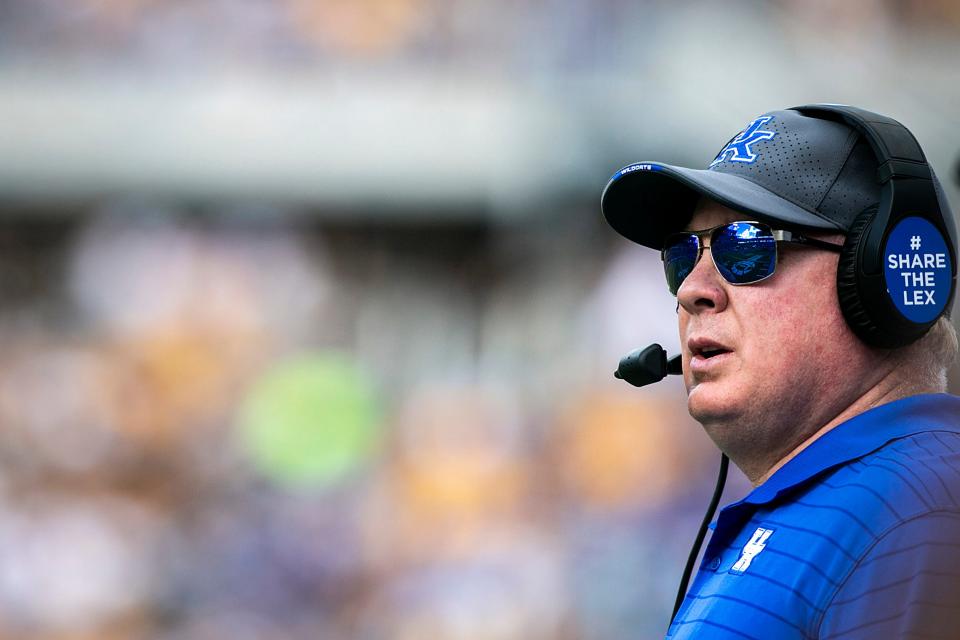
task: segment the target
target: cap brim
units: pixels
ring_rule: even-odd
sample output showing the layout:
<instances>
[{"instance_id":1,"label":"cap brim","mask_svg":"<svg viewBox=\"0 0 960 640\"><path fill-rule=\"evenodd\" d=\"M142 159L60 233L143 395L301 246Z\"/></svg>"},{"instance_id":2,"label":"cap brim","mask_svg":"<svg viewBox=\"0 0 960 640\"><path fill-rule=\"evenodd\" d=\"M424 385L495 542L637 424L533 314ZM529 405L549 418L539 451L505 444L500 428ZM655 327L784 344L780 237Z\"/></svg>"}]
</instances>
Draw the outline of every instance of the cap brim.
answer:
<instances>
[{"instance_id":1,"label":"cap brim","mask_svg":"<svg viewBox=\"0 0 960 640\"><path fill-rule=\"evenodd\" d=\"M665 236L685 228L690 221L699 198L705 196L760 221L804 229L843 231L837 224L789 201L744 178L734 175L715 171L691 169L652 162L630 164L615 174L607 184L601 198L602 211L609 224L620 234L639 244L660 250Z\"/></svg>"}]
</instances>

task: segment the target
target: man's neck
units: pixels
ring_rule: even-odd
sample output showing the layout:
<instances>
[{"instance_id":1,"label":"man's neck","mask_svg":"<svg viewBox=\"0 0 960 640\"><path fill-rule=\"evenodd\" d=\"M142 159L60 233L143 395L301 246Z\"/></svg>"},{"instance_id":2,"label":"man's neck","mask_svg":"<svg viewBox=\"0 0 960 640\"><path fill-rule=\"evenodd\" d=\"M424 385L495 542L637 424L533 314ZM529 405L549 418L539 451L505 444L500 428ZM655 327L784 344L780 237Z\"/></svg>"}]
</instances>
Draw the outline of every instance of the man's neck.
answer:
<instances>
[{"instance_id":1,"label":"man's neck","mask_svg":"<svg viewBox=\"0 0 960 640\"><path fill-rule=\"evenodd\" d=\"M875 407L906 397L923 393L933 393L938 389L921 387L904 380L896 380L892 374L885 377L879 384L875 385L831 419L822 427L795 447L785 456L778 461L765 473L756 479L749 478L755 487L762 484L781 468L814 442L834 428L850 419Z\"/></svg>"}]
</instances>

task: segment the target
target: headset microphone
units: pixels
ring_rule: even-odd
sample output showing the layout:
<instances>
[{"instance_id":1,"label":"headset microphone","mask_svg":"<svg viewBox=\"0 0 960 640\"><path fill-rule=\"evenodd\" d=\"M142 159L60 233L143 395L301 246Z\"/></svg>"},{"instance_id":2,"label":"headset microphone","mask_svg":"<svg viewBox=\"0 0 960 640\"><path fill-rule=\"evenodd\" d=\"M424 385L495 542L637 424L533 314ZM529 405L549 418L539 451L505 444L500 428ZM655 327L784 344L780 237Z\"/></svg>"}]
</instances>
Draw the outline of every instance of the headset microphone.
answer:
<instances>
[{"instance_id":1,"label":"headset microphone","mask_svg":"<svg viewBox=\"0 0 960 640\"><path fill-rule=\"evenodd\" d=\"M640 387L660 381L669 374L682 375L681 355L668 359L665 350L658 344L654 343L645 348L632 351L620 360L618 368L613 375L618 379L622 379L634 386Z\"/></svg>"},{"instance_id":2,"label":"headset microphone","mask_svg":"<svg viewBox=\"0 0 960 640\"><path fill-rule=\"evenodd\" d=\"M658 344L654 343L645 348L632 351L621 359L614 376L635 386L640 387L660 381L670 374L677 375L682 374L682 364L680 355L667 359L666 351ZM729 460L726 455L722 454L716 487L688 558L681 580L671 618L671 625L685 597L694 564L698 556L708 528L718 505L726 482Z\"/></svg>"}]
</instances>

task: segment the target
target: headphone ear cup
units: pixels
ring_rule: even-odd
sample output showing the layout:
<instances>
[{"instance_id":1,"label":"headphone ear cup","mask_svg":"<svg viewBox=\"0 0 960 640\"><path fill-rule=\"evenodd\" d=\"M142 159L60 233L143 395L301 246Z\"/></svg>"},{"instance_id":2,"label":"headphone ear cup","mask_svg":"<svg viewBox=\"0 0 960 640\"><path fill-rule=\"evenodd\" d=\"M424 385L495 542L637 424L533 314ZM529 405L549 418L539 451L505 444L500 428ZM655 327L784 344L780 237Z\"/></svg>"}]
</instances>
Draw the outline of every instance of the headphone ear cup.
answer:
<instances>
[{"instance_id":1,"label":"headphone ear cup","mask_svg":"<svg viewBox=\"0 0 960 640\"><path fill-rule=\"evenodd\" d=\"M877 275L865 274L862 267L869 249L868 241L877 219L878 206L871 206L861 212L851 226L840 254L837 273L837 288L839 304L848 326L865 344L886 349L892 349L909 345L925 335L936 320L914 322L906 317L894 301L883 274ZM884 246L879 251L886 251Z\"/></svg>"},{"instance_id":2,"label":"headphone ear cup","mask_svg":"<svg viewBox=\"0 0 960 640\"><path fill-rule=\"evenodd\" d=\"M902 340L886 334L873 319L864 303L858 277L859 265L858 256L861 250L861 244L869 227L876 217L878 207L874 205L863 210L854 221L846 237L839 259L837 274L837 290L840 308L849 327L860 339L870 345L890 348L900 346Z\"/></svg>"}]
</instances>

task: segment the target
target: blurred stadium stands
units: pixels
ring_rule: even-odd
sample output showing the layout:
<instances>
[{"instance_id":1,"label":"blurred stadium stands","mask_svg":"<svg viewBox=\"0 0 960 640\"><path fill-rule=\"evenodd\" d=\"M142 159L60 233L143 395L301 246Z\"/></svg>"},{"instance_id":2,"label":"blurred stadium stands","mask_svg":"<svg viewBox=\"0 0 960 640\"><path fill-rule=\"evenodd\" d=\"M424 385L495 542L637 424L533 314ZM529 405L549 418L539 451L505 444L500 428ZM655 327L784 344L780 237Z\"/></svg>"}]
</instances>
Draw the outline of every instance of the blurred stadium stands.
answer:
<instances>
[{"instance_id":1,"label":"blurred stadium stands","mask_svg":"<svg viewBox=\"0 0 960 640\"><path fill-rule=\"evenodd\" d=\"M662 283L657 259L614 236L600 221L598 195L609 173L629 161L654 158L701 167L736 128L763 110L816 101L854 103L899 117L915 132L946 183L960 154L960 10L954 2L645 2L370 0L8 0L0 2L0 510L0 639L490 640L647 638L663 633L684 558L708 496L719 455L685 412L682 385L675 380L640 392L611 379L619 355L654 339L675 351L674 303ZM739 475L728 486L728 498L748 489ZM960 208L957 184L948 183L949 197Z\"/></svg>"}]
</instances>

